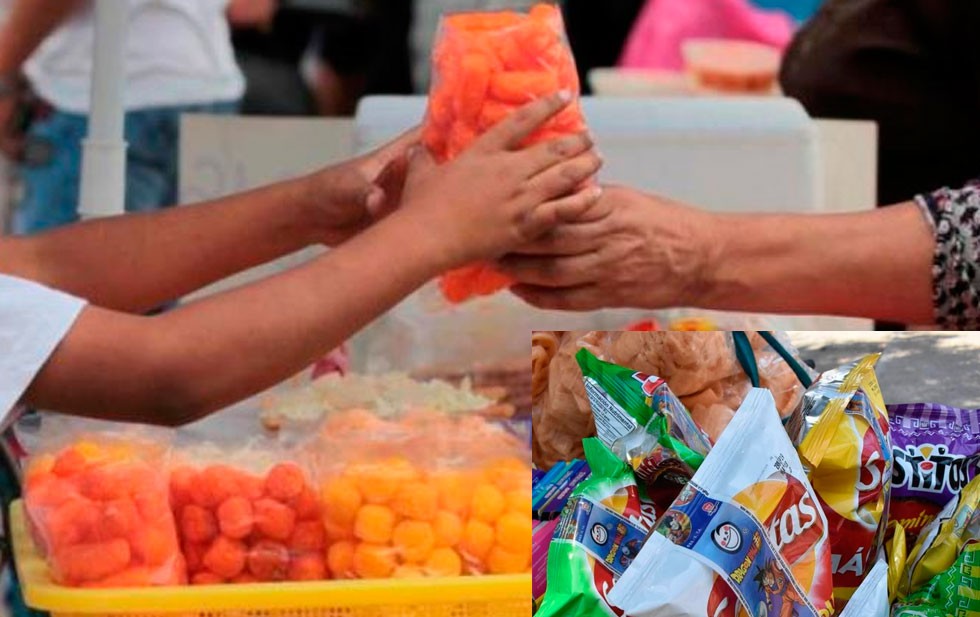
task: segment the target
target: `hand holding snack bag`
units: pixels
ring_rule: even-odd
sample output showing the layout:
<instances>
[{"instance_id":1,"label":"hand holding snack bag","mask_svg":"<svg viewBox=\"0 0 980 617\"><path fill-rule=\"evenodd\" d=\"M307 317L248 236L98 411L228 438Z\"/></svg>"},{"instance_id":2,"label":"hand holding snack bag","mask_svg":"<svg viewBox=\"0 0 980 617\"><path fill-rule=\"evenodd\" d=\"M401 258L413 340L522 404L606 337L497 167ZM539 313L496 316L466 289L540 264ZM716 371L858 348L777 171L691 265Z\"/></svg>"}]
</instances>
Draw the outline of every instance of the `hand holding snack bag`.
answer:
<instances>
[{"instance_id":1,"label":"hand holding snack bag","mask_svg":"<svg viewBox=\"0 0 980 617\"><path fill-rule=\"evenodd\" d=\"M874 371L879 354L867 356L858 362L824 373L803 396L804 433L799 446L800 456L808 466L810 479L828 521L832 546L835 601L841 609L872 566L884 539L892 474L892 453L888 418Z\"/></svg>"},{"instance_id":2,"label":"hand holding snack bag","mask_svg":"<svg viewBox=\"0 0 980 617\"><path fill-rule=\"evenodd\" d=\"M563 512L549 550L547 566L547 588L537 617L587 617L622 616L622 612L610 604L605 594L634 559L656 519L656 511L634 479L632 470L595 437L584 441L586 458L592 470L592 476L577 487Z\"/></svg>"},{"instance_id":3,"label":"hand holding snack bag","mask_svg":"<svg viewBox=\"0 0 980 617\"><path fill-rule=\"evenodd\" d=\"M696 425L681 402L673 394L663 379L599 360L588 349L580 349L576 357L580 366L595 421L598 438L635 471L638 478L648 485L653 485L662 479L679 487L685 483L699 466L710 448L708 437Z\"/></svg>"},{"instance_id":4,"label":"hand holding snack bag","mask_svg":"<svg viewBox=\"0 0 980 617\"><path fill-rule=\"evenodd\" d=\"M423 141L439 163L455 158L480 135L506 117L522 105L564 89L577 98L526 141L525 146L584 131L586 126L578 101L579 83L573 56L566 40L560 9L550 4L537 4L527 15L511 11L447 15L443 18L433 51L433 84L423 130ZM451 303L460 303L473 296L488 295L510 286L512 281L487 264L476 264L448 272L441 280L442 295Z\"/></svg>"},{"instance_id":5,"label":"hand holding snack bag","mask_svg":"<svg viewBox=\"0 0 980 617\"><path fill-rule=\"evenodd\" d=\"M42 426L51 443L43 436L39 454L30 459L25 474L25 508L35 536L47 560L54 582L70 587L134 587L178 585L186 582L186 572L167 498L166 445L160 434L150 434L153 430L106 428L102 423L47 416Z\"/></svg>"},{"instance_id":6,"label":"hand holding snack bag","mask_svg":"<svg viewBox=\"0 0 980 617\"><path fill-rule=\"evenodd\" d=\"M807 617L834 615L829 530L825 519L799 458L782 425L771 392L754 388L697 472L662 518L635 560L610 593L608 599L632 617L648 617L672 615L700 615L732 617L744 614L760 617L768 615Z\"/></svg>"}]
</instances>

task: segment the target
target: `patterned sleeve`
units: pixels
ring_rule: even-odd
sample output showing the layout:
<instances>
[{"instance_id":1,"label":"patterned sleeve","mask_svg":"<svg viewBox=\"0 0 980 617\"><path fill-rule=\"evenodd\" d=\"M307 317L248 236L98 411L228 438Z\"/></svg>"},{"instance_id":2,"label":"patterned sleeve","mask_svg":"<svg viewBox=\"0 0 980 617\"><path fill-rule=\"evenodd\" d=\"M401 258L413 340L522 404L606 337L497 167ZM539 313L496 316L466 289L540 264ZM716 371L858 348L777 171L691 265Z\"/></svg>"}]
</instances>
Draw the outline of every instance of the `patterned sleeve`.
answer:
<instances>
[{"instance_id":1,"label":"patterned sleeve","mask_svg":"<svg viewBox=\"0 0 980 617\"><path fill-rule=\"evenodd\" d=\"M933 295L936 323L941 327L949 329L980 329L980 178L959 189L944 188L929 194L917 196L916 200L934 226L936 239L932 273L933 277Z\"/></svg>"}]
</instances>

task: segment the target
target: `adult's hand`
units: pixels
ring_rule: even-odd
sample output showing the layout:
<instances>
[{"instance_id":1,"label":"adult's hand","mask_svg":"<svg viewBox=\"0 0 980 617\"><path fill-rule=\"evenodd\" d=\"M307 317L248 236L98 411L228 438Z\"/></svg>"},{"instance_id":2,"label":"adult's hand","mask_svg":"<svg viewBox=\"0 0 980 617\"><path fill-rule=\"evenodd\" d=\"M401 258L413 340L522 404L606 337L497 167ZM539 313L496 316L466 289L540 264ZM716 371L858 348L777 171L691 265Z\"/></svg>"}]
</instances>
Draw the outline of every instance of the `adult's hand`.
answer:
<instances>
[{"instance_id":1,"label":"adult's hand","mask_svg":"<svg viewBox=\"0 0 980 617\"><path fill-rule=\"evenodd\" d=\"M597 204L578 220L560 226L539 240L502 259L499 264L500 269L518 280L513 292L527 302L540 308L564 310L592 310L607 307L659 308L670 306L691 306L700 294L704 269L710 258L713 216L699 210L623 187L607 187Z\"/></svg>"}]
</instances>

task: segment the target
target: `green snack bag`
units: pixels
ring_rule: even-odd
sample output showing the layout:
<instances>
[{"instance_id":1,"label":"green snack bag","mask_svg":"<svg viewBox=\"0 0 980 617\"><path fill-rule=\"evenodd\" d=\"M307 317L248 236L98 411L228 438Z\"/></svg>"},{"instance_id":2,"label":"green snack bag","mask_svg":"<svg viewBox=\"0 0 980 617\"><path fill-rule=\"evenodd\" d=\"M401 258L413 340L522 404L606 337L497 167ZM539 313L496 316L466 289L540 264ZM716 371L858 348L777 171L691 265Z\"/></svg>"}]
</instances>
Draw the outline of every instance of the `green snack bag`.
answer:
<instances>
[{"instance_id":1,"label":"green snack bag","mask_svg":"<svg viewBox=\"0 0 980 617\"><path fill-rule=\"evenodd\" d=\"M595 419L598 438L636 471L636 476L649 486L661 479L680 485L685 485L703 461L710 448L710 440L697 425L681 402L671 391L663 379L600 360L586 349L582 349L575 355L583 374L585 387Z\"/></svg>"},{"instance_id":2,"label":"green snack bag","mask_svg":"<svg viewBox=\"0 0 980 617\"><path fill-rule=\"evenodd\" d=\"M623 614L608 603L606 595L637 554L657 518L655 508L638 485L630 468L597 439L584 439L585 456L593 474L577 486L562 513L549 550L547 573L548 585L536 617L599 617L618 616Z\"/></svg>"}]
</instances>

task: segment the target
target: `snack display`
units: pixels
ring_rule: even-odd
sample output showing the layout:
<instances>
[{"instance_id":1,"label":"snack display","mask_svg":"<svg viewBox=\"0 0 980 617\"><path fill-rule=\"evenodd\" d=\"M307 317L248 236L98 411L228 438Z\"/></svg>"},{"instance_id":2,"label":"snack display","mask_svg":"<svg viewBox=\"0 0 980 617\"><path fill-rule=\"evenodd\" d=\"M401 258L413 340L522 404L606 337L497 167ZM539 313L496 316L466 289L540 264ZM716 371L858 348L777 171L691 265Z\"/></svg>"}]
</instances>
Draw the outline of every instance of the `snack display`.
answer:
<instances>
[{"instance_id":1,"label":"snack display","mask_svg":"<svg viewBox=\"0 0 980 617\"><path fill-rule=\"evenodd\" d=\"M904 526L913 540L942 507L957 495L967 483L977 476L980 468L980 410L968 410L932 404L889 405L888 410L891 419L895 469L893 478L891 518Z\"/></svg>"},{"instance_id":2,"label":"snack display","mask_svg":"<svg viewBox=\"0 0 980 617\"><path fill-rule=\"evenodd\" d=\"M802 407L804 424L798 452L807 466L809 479L817 494L831 532L834 595L838 608L842 608L872 567L884 539L887 522L892 472L892 450L888 417L874 370L879 354L875 354L849 365L825 372L804 394Z\"/></svg>"},{"instance_id":3,"label":"snack display","mask_svg":"<svg viewBox=\"0 0 980 617\"><path fill-rule=\"evenodd\" d=\"M187 575L166 493L165 449L135 436L94 433L31 457L25 476L25 507L38 543L46 557L53 581L69 587L140 587L184 584Z\"/></svg>"},{"instance_id":4,"label":"snack display","mask_svg":"<svg viewBox=\"0 0 980 617\"><path fill-rule=\"evenodd\" d=\"M834 615L829 531L816 494L807 479L803 466L782 426L771 393L755 388L746 398L729 426L688 484L661 519L633 563L609 594L610 600L632 617L667 614L705 615L735 614L735 601L750 615Z\"/></svg>"},{"instance_id":5,"label":"snack display","mask_svg":"<svg viewBox=\"0 0 980 617\"><path fill-rule=\"evenodd\" d=\"M560 9L550 4L537 4L527 15L511 11L447 15L443 17L432 54L433 80L426 117L423 126L423 141L439 162L455 158L480 135L521 106L536 99L565 90L577 97L579 85L575 62L565 37ZM460 303L471 297L491 294L509 286L512 281L487 264L474 264L443 275L440 286L444 296L450 303ZM527 140L528 145L585 130L585 121L577 100Z\"/></svg>"},{"instance_id":6,"label":"snack display","mask_svg":"<svg viewBox=\"0 0 980 617\"><path fill-rule=\"evenodd\" d=\"M607 616L622 615L607 598L608 590L629 566L656 520L656 511L634 479L632 471L598 439L587 439L584 446L587 460L593 474L575 489L562 515L554 534L547 561L547 588L537 615L543 617Z\"/></svg>"},{"instance_id":7,"label":"snack display","mask_svg":"<svg viewBox=\"0 0 980 617\"><path fill-rule=\"evenodd\" d=\"M199 465L182 464L174 468L170 476L170 499L177 525L191 583L196 585L253 582L320 580L327 578L325 558L326 534L321 522L318 500L305 470L296 462L277 462L259 472L222 463Z\"/></svg>"},{"instance_id":8,"label":"snack display","mask_svg":"<svg viewBox=\"0 0 980 617\"><path fill-rule=\"evenodd\" d=\"M679 485L685 484L701 463L711 446L707 436L699 429L678 399L673 394L663 379L599 360L586 349L581 349L576 356L580 366L595 421L598 438L622 460L630 465L640 480L651 487L661 479Z\"/></svg>"},{"instance_id":9,"label":"snack display","mask_svg":"<svg viewBox=\"0 0 980 617\"><path fill-rule=\"evenodd\" d=\"M333 578L397 578L522 573L531 570L531 475L526 442L503 428L473 415L452 416L422 409L409 410L396 417L383 418L366 410L355 409L329 416L309 446L316 475L327 545L327 569Z\"/></svg>"},{"instance_id":10,"label":"snack display","mask_svg":"<svg viewBox=\"0 0 980 617\"><path fill-rule=\"evenodd\" d=\"M793 431L798 405L813 373L797 359L795 349L781 335L765 332L744 332L747 348L738 349L731 332L629 332L569 331L564 333L557 351L552 357L548 367L548 384L533 403L535 465L546 469L556 462L582 456L581 439L595 435L595 427L580 369L575 358L578 349L585 348L602 360L663 378L701 428L714 440L718 438L754 382L774 393L780 415Z\"/></svg>"}]
</instances>

